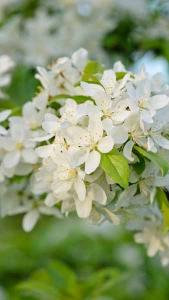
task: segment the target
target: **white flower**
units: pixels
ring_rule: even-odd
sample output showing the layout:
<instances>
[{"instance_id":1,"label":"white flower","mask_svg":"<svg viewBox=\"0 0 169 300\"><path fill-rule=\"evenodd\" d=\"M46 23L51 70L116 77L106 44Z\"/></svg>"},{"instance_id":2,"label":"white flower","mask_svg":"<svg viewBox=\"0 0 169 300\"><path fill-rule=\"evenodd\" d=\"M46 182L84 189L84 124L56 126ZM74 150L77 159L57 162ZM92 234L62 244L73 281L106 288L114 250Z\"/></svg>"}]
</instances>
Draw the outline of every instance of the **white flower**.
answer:
<instances>
[{"instance_id":1,"label":"white flower","mask_svg":"<svg viewBox=\"0 0 169 300\"><path fill-rule=\"evenodd\" d=\"M28 232L32 231L32 230L37 223L40 218L41 215L49 215L54 216L58 218L62 217L61 216L61 214L57 208L52 208L52 209L46 206L42 203L32 203L32 206L28 212L24 215L22 223L22 228L23 226L24 231Z\"/></svg>"},{"instance_id":2,"label":"white flower","mask_svg":"<svg viewBox=\"0 0 169 300\"><path fill-rule=\"evenodd\" d=\"M58 59L58 61L54 64L53 64L49 70L47 70L41 67L38 67L38 73L36 76L37 79L40 80L45 90L48 92L49 96L53 97L59 94L66 94L70 95L73 93L75 93L76 89L75 84L79 81L81 77L81 73L84 67L87 62L87 51L83 49L80 49L72 55L71 59L65 57Z\"/></svg>"},{"instance_id":3,"label":"white flower","mask_svg":"<svg viewBox=\"0 0 169 300\"><path fill-rule=\"evenodd\" d=\"M23 109L22 112L24 121L27 126L32 130L33 130L37 129L41 127L44 116L46 112L46 108L48 100L48 96L46 92L45 91L41 91L33 100L32 102L27 102L23 105Z\"/></svg>"},{"instance_id":4,"label":"white flower","mask_svg":"<svg viewBox=\"0 0 169 300\"><path fill-rule=\"evenodd\" d=\"M143 129L144 127L144 123L153 123L153 118L156 114L156 111L166 106L168 106L169 102L169 97L164 94L162 94L152 95L151 88L151 82L147 79L146 79L138 82L137 82L135 86L131 83L132 82L127 83L127 89L128 97L127 99L128 105L132 113L139 113L140 117L140 124Z\"/></svg>"},{"instance_id":5,"label":"white flower","mask_svg":"<svg viewBox=\"0 0 169 300\"><path fill-rule=\"evenodd\" d=\"M87 82L82 82L81 85L83 89L85 94L91 97L95 102L98 108L101 113L102 118L107 119L107 118L112 120L114 124L123 122L129 115L130 113L127 109L128 103L121 98L121 97L123 93L123 89L126 83L129 78L127 74L122 80L116 80L116 76L113 70L108 70L104 72L100 82L101 82L102 85L86 83Z\"/></svg>"},{"instance_id":6,"label":"white flower","mask_svg":"<svg viewBox=\"0 0 169 300\"><path fill-rule=\"evenodd\" d=\"M10 169L16 167L19 163L20 162L24 162L30 164L35 164L37 161L37 156L34 150L35 145L36 144L30 141L31 135L30 131L29 131L21 117L11 117L10 120L10 128L7 135L2 138L2 142L1 144L2 148L6 151L5 155L3 159L3 164L5 168Z\"/></svg>"},{"instance_id":7,"label":"white flower","mask_svg":"<svg viewBox=\"0 0 169 300\"><path fill-rule=\"evenodd\" d=\"M75 197L75 204L78 216L81 218L88 218L92 210L92 203L95 202L101 205L105 205L107 200L107 197L105 192L98 184L94 183L88 187L86 197L84 200L85 201L79 201L81 200L77 197Z\"/></svg>"},{"instance_id":8,"label":"white flower","mask_svg":"<svg viewBox=\"0 0 169 300\"><path fill-rule=\"evenodd\" d=\"M103 136L103 128L101 120L98 115L93 115L89 120L89 124L87 128L83 128L79 126L71 126L70 128L66 128L65 132L65 136L68 142L72 148L72 163L75 167L84 163L85 163L85 170L86 174L90 174L96 170L100 163L101 156L100 152L102 153L106 153L111 151L114 145L113 140L110 136ZM71 153L71 147L70 150Z\"/></svg>"},{"instance_id":9,"label":"white flower","mask_svg":"<svg viewBox=\"0 0 169 300\"><path fill-rule=\"evenodd\" d=\"M164 249L164 248L160 232L159 233L156 229L150 228L144 228L143 232L136 233L135 236L135 241L138 243L143 243L147 245L148 249L148 256L152 257L153 256L159 251L163 251Z\"/></svg>"},{"instance_id":10,"label":"white flower","mask_svg":"<svg viewBox=\"0 0 169 300\"><path fill-rule=\"evenodd\" d=\"M74 189L77 196L80 201L84 201L86 194L86 189L84 181L84 178L85 174L81 169L77 168L72 168L66 161L62 163L63 164L57 166L56 170L53 174L53 180L51 185L51 189L52 189L55 195L63 194L68 192L69 191L73 188Z\"/></svg>"}]
</instances>

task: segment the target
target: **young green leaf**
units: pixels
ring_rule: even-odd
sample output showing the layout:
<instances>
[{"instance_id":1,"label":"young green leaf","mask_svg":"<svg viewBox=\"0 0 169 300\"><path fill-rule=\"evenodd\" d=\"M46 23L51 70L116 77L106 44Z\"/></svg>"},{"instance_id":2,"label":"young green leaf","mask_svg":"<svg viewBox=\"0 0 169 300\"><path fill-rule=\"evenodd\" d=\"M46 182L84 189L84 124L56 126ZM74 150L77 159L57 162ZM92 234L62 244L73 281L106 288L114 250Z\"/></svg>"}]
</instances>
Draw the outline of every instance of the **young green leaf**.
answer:
<instances>
[{"instance_id":1,"label":"young green leaf","mask_svg":"<svg viewBox=\"0 0 169 300\"><path fill-rule=\"evenodd\" d=\"M103 66L97 62L95 61L89 61L86 66L83 72L82 79L80 80L94 83L98 83L99 82L97 76L99 74L103 72Z\"/></svg>"},{"instance_id":2,"label":"young green leaf","mask_svg":"<svg viewBox=\"0 0 169 300\"><path fill-rule=\"evenodd\" d=\"M161 188L157 188L156 196L159 203L160 208L163 215L163 223L164 231L168 231L169 229L169 202L165 193Z\"/></svg>"},{"instance_id":3,"label":"young green leaf","mask_svg":"<svg viewBox=\"0 0 169 300\"><path fill-rule=\"evenodd\" d=\"M110 153L106 154L102 154L101 162L101 166L102 168L105 172L114 182L118 184L122 187L125 188L128 186L129 176L129 168L128 163L125 157L116 150L112 150Z\"/></svg>"},{"instance_id":4,"label":"young green leaf","mask_svg":"<svg viewBox=\"0 0 169 300\"><path fill-rule=\"evenodd\" d=\"M53 108L57 110L59 109L61 105L59 103L60 100L72 99L73 100L78 104L81 104L89 100L92 101L94 101L88 96L80 95L76 95L74 96L61 94L59 95L58 95L50 99L48 106Z\"/></svg>"},{"instance_id":5,"label":"young green leaf","mask_svg":"<svg viewBox=\"0 0 169 300\"><path fill-rule=\"evenodd\" d=\"M157 165L160 169L163 176L167 174L169 170L169 165L168 161L167 161L158 153L147 152L147 151L142 148L138 146L135 146L134 149L143 156L151 161Z\"/></svg>"},{"instance_id":6,"label":"young green leaf","mask_svg":"<svg viewBox=\"0 0 169 300\"><path fill-rule=\"evenodd\" d=\"M116 79L119 80L123 79L124 77L127 73L125 72L116 72Z\"/></svg>"}]
</instances>

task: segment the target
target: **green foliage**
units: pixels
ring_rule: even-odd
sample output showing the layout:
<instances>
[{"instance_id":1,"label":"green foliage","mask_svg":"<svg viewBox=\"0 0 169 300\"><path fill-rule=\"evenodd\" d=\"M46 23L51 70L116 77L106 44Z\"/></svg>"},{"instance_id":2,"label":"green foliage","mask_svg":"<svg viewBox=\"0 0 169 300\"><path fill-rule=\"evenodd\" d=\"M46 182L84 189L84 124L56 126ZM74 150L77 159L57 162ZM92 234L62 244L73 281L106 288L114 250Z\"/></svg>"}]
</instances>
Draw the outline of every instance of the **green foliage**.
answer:
<instances>
[{"instance_id":1,"label":"green foliage","mask_svg":"<svg viewBox=\"0 0 169 300\"><path fill-rule=\"evenodd\" d=\"M93 101L90 97L82 95L76 95L74 96L61 94L51 98L48 106L53 108L57 110L62 106L58 103L61 101L63 101L67 99L71 99L75 101L77 104L81 104L89 100Z\"/></svg>"},{"instance_id":2,"label":"green foliage","mask_svg":"<svg viewBox=\"0 0 169 300\"><path fill-rule=\"evenodd\" d=\"M110 153L106 154L102 154L101 162L101 166L102 168L105 172L114 182L118 184L122 187L125 188L128 186L129 174L129 168L128 163L124 156L117 151L119 150L113 149Z\"/></svg>"},{"instance_id":3,"label":"green foliage","mask_svg":"<svg viewBox=\"0 0 169 300\"><path fill-rule=\"evenodd\" d=\"M38 83L34 77L34 71L29 69L28 67L20 65L21 66L17 66L13 72L12 79L12 81L10 85L7 90L7 93L9 97L11 102L9 103L13 103L15 106L19 106L23 105L26 102L31 100L35 94L35 93L37 86Z\"/></svg>"},{"instance_id":4,"label":"green foliage","mask_svg":"<svg viewBox=\"0 0 169 300\"><path fill-rule=\"evenodd\" d=\"M161 188L157 188L156 196L159 203L160 208L163 215L163 223L164 231L168 231L169 229L169 202L165 193Z\"/></svg>"},{"instance_id":5,"label":"green foliage","mask_svg":"<svg viewBox=\"0 0 169 300\"><path fill-rule=\"evenodd\" d=\"M123 79L126 74L126 72L116 72L116 79L119 80Z\"/></svg>"},{"instance_id":6,"label":"green foliage","mask_svg":"<svg viewBox=\"0 0 169 300\"><path fill-rule=\"evenodd\" d=\"M99 83L99 75L102 74L103 70L103 66L97 62L95 61L89 61L86 66L84 70L82 75L82 79L80 80L92 83Z\"/></svg>"},{"instance_id":7,"label":"green foliage","mask_svg":"<svg viewBox=\"0 0 169 300\"><path fill-rule=\"evenodd\" d=\"M137 156L139 160L137 163L133 164L133 168L137 174L140 174L138 175L142 174L145 168L145 160L143 156L138 153L137 152Z\"/></svg>"},{"instance_id":8,"label":"green foliage","mask_svg":"<svg viewBox=\"0 0 169 300\"><path fill-rule=\"evenodd\" d=\"M111 299L122 300L135 300L137 295L137 300L164 300L168 299L169 289L168 283L169 277L169 270L162 268L157 258L148 259L140 245L133 244L132 237L121 229L115 229L112 225L104 227L100 231L96 231L94 226L86 227L83 223L73 219L56 221L52 218L48 218L40 222L33 232L28 234L23 232L19 225L22 219L18 218L1 220L0 229L0 286L4 291L6 295L6 300L96 300Z\"/></svg>"},{"instance_id":9,"label":"green foliage","mask_svg":"<svg viewBox=\"0 0 169 300\"><path fill-rule=\"evenodd\" d=\"M159 167L163 176L167 174L169 170L169 163L158 153L147 152L147 151L142 148L138 146L134 146L134 149L139 153L146 158L151 161Z\"/></svg>"}]
</instances>

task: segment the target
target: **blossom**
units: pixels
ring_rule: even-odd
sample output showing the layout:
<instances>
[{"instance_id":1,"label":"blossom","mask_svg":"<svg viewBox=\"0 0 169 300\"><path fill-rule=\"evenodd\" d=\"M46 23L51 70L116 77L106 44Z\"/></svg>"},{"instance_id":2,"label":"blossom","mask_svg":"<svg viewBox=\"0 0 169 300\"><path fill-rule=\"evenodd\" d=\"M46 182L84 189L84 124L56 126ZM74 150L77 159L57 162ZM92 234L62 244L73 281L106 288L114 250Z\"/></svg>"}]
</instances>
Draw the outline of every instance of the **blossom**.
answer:
<instances>
[{"instance_id":1,"label":"blossom","mask_svg":"<svg viewBox=\"0 0 169 300\"><path fill-rule=\"evenodd\" d=\"M156 114L156 111L166 106L168 106L169 102L169 98L167 95L163 94L152 95L150 82L146 79L140 81L136 83L135 87L132 82L127 83L128 104L130 109L132 113L139 113L140 115L140 124L143 129L144 127L144 123L153 123L153 118Z\"/></svg>"},{"instance_id":2,"label":"blossom","mask_svg":"<svg viewBox=\"0 0 169 300\"><path fill-rule=\"evenodd\" d=\"M42 85L37 95L22 107L21 116L11 116L13 111L7 110L0 112L0 156L0 213L2 217L23 214L23 227L25 231L31 231L42 215L52 215L56 217L61 217L75 212L79 218L83 218L98 223L107 219L116 225L123 223L127 229L134 231L136 242L146 244L148 251L148 255L153 256L158 252L164 265L169 263L168 251L169 247L168 226L168 217L169 211L166 191L169 187L169 166L168 162L169 154L169 121L168 88L157 74L151 78L144 70L137 74L129 72L118 62L112 69L97 71L93 70L92 76L96 79L96 83L84 81L84 67L92 65L87 60L87 53L84 49L80 49L69 58L65 57L60 59L48 69L39 69L38 77ZM123 69L120 80L116 73ZM68 93L61 96L61 92Z\"/></svg>"},{"instance_id":3,"label":"blossom","mask_svg":"<svg viewBox=\"0 0 169 300\"><path fill-rule=\"evenodd\" d=\"M1 143L1 147L5 150L5 154L3 160L3 164L6 169L10 169L15 167L20 163L18 162L22 162L30 164L35 164L37 161L37 156L34 150L32 149L35 147L35 143L31 142L30 139L31 133L25 125L23 120L22 117L11 117L9 121L10 121L10 128L8 134L2 138Z\"/></svg>"},{"instance_id":4,"label":"blossom","mask_svg":"<svg viewBox=\"0 0 169 300\"><path fill-rule=\"evenodd\" d=\"M73 147L72 152L72 161L73 165L77 166L80 164L85 163L85 170L86 174L90 174L96 170L100 163L101 155L100 153L106 153L110 152L113 147L113 139L109 136L103 136L104 131L100 117L98 115L94 115L89 119L89 123L87 128L83 128L79 126L72 126L65 129L65 136L72 147Z\"/></svg>"},{"instance_id":5,"label":"blossom","mask_svg":"<svg viewBox=\"0 0 169 300\"><path fill-rule=\"evenodd\" d=\"M91 97L95 102L100 112L101 112L102 118L107 119L111 119L114 125L115 124L120 123L124 121L129 115L130 113L127 109L128 103L121 98L123 94L123 89L129 78L127 74L123 79L118 81L116 78L115 72L112 70L106 70L104 72L100 82L101 82L101 85L97 84L92 84L84 82L80 83L83 89L85 94Z\"/></svg>"},{"instance_id":6,"label":"blossom","mask_svg":"<svg viewBox=\"0 0 169 300\"><path fill-rule=\"evenodd\" d=\"M55 96L59 94L71 94L75 92L76 91L75 84L79 81L81 77L81 73L87 61L87 51L84 49L80 49L74 53L73 54L71 58L63 57L57 60L57 62L52 65L49 70L44 69L46 68L38 67L38 73L36 76L37 79L40 80L45 90L48 91L49 96Z\"/></svg>"}]
</instances>

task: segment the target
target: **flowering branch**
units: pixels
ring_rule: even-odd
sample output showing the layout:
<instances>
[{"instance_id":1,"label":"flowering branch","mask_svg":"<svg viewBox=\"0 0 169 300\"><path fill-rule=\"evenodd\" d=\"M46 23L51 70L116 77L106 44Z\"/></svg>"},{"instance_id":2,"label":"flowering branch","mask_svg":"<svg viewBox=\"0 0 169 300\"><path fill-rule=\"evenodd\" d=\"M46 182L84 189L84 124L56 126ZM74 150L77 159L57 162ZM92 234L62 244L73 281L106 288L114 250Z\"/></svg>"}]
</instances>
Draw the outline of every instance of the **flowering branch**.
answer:
<instances>
[{"instance_id":1,"label":"flowering branch","mask_svg":"<svg viewBox=\"0 0 169 300\"><path fill-rule=\"evenodd\" d=\"M117 225L121 223L135 232L135 241L146 244L148 248L148 253L151 257L159 251L164 265L169 264L169 205L166 192L169 186L169 88L163 81L160 75L156 74L151 78L143 68L140 73L136 74L127 71L121 63L117 62L112 69L106 70L99 63L88 60L87 50L80 49L69 58L65 57L59 59L48 70L39 66L36 78L42 83L39 92L33 100L24 104L21 115L13 117L12 112L4 111L0 115L1 127L0 135L0 179L2 183L0 191L0 211L2 216L24 213L23 224L24 230L30 231L37 222L41 214L62 217L75 211L80 218L89 219L96 223L102 222L105 218Z\"/></svg>"}]
</instances>

